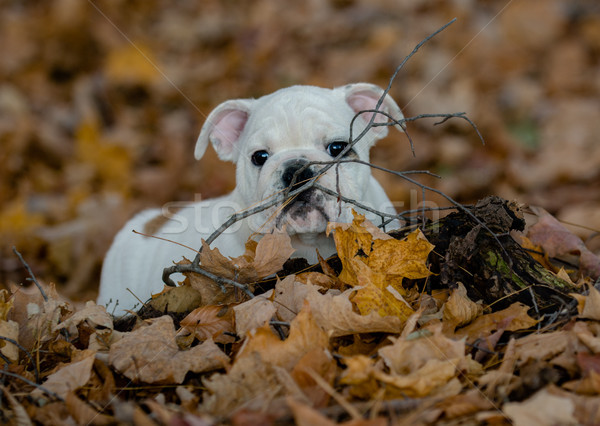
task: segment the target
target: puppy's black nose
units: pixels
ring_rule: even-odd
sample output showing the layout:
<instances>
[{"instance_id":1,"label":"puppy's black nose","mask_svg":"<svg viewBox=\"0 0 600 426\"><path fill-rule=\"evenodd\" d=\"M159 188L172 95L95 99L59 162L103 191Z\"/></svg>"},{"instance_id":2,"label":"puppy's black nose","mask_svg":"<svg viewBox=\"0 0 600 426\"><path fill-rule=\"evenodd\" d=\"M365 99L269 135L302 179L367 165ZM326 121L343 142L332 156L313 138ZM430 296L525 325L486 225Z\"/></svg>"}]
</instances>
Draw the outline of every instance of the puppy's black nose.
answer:
<instances>
[{"instance_id":1,"label":"puppy's black nose","mask_svg":"<svg viewBox=\"0 0 600 426\"><path fill-rule=\"evenodd\" d=\"M315 175L308 165L307 167L308 161L302 160L295 160L286 165L281 178L285 188L289 188L290 191L296 190L304 185L315 176ZM292 184L294 185L290 188Z\"/></svg>"}]
</instances>

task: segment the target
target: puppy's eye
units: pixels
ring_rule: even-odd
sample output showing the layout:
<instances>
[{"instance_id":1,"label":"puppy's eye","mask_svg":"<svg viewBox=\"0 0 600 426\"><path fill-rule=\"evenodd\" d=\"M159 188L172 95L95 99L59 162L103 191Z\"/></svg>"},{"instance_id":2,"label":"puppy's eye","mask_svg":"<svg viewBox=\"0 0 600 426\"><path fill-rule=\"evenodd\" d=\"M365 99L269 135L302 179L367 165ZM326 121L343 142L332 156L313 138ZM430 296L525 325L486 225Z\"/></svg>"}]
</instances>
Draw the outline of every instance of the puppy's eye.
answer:
<instances>
[{"instance_id":1,"label":"puppy's eye","mask_svg":"<svg viewBox=\"0 0 600 426\"><path fill-rule=\"evenodd\" d=\"M256 166L260 166L264 165L267 160L269 156L268 152L264 150L260 150L253 153L251 159L252 163Z\"/></svg>"},{"instance_id":2,"label":"puppy's eye","mask_svg":"<svg viewBox=\"0 0 600 426\"><path fill-rule=\"evenodd\" d=\"M347 147L348 143L343 141L337 141L330 143L327 147L327 151L329 155L335 158L336 157Z\"/></svg>"}]
</instances>

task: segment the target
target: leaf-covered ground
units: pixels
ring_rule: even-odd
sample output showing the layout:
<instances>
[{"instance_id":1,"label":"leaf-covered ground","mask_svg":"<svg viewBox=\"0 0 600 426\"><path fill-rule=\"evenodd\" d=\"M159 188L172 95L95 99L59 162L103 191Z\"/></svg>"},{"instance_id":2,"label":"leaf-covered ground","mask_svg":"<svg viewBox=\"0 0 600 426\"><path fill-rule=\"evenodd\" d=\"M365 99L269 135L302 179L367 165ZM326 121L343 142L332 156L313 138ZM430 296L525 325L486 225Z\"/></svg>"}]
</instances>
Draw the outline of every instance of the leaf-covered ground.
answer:
<instances>
[{"instance_id":1,"label":"leaf-covered ground","mask_svg":"<svg viewBox=\"0 0 600 426\"><path fill-rule=\"evenodd\" d=\"M103 307L91 302L79 309L60 299L53 285L33 292L0 293L0 327L5 337L0 350L5 361L2 416L5 423L82 424L132 423L137 424L372 424L597 424L600 420L600 293L591 283L600 276L600 258L580 251L578 269L555 268L546 254L554 252L554 261L563 257L567 239L581 246L581 241L550 216L543 213L526 234L514 234L547 265L555 283L563 282L575 293L562 292L566 301L537 303L534 293L552 281L526 284L528 305L511 300L519 291L508 293L503 308L496 299L490 304L468 297L473 283L456 281L448 286L430 270L431 256L451 257L429 242L421 230L407 231L402 239L393 238L357 214L352 224L330 224L338 253L333 264L320 260L319 270L282 274L292 249L287 233L275 233L248 243L244 254L232 260L205 245L201 255L201 268L218 276L235 279L246 291L229 287L225 293L215 282L191 272L180 287L168 287L134 315L116 320ZM263 279L279 273L271 289L259 289ZM489 277L489 287L504 285L502 278Z\"/></svg>"},{"instance_id":2,"label":"leaf-covered ground","mask_svg":"<svg viewBox=\"0 0 600 426\"><path fill-rule=\"evenodd\" d=\"M193 2L55 0L51 2L0 1L0 286L6 288L0 310L0 335L20 343L0 342L4 368L0 380L2 421L22 424L109 423L208 424L224 421L240 424L296 423L304 424L433 423L598 424L599 295L584 285L597 276L600 220L600 29L600 12L594 2L558 0L456 1L337 0L302 2L208 0ZM246 302L234 290L225 294L193 275L180 291L208 291L200 308L186 313L196 300L188 292L173 299L189 302L169 317L161 316L167 294L153 301L144 322L115 322L102 308L84 302L95 297L101 261L116 231L134 212L149 206L222 194L233 187L234 167L219 162L212 151L198 164L190 154L204 118L218 103L231 98L260 96L291 84L334 86L364 80L385 86L394 69L420 40L455 16L458 21L424 47L402 70L390 92L407 115L466 111L486 139L484 147L467 124L455 120L436 127L431 120L408 124L417 152L413 159L404 135L392 135L373 149L372 162L394 170L430 170L444 179L423 181L460 201L471 202L491 193L545 208L577 235L571 234L541 209L534 210L538 223L521 242L549 272L571 282L582 295L542 318L535 306L512 304L502 309L468 296L472 282L465 278L443 289L424 286L428 279L402 274L423 273L431 264L404 265L406 250L422 260L427 245L417 233L404 242L374 235L372 258L353 259L351 247L338 240L341 264L282 278L273 290ZM251 245L244 263L247 283L277 271L285 251L278 240L276 249ZM415 209L421 191L379 171L377 177L399 209ZM48 300L31 283L12 247L16 245L44 286ZM446 204L435 192L426 194L430 206ZM556 267L557 256L568 272ZM381 269L391 259L400 263ZM351 230L335 230L336 238Z\"/></svg>"},{"instance_id":3,"label":"leaf-covered ground","mask_svg":"<svg viewBox=\"0 0 600 426\"><path fill-rule=\"evenodd\" d=\"M460 119L434 127L431 119L408 124L417 154L413 159L404 135L392 134L373 149L373 163L395 170L430 170L444 179L425 182L461 201L472 202L489 193L541 206L563 220L596 230L600 229L600 123L599 42L600 14L594 2L561 0L463 1L330 0L303 2L205 0L192 2L54 0L50 2L3 1L0 5L0 145L0 283L23 281L21 266L10 249L15 244L38 274L58 285L64 295L84 300L95 295L101 261L116 231L138 210L168 202L210 198L233 188L233 166L217 160L212 148L199 163L191 155L200 127L210 110L226 99L264 95L291 84L311 84L332 87L362 80L386 86L395 68L420 40L456 16L457 22L425 46L402 70L390 92L407 116L464 111L478 125L487 143L483 147L472 129ZM388 174L375 172L398 208L414 208L421 191ZM447 204L435 194L427 194L430 203ZM594 231L579 227L576 232L587 239ZM595 251L600 244L597 237L588 241Z\"/></svg>"}]
</instances>

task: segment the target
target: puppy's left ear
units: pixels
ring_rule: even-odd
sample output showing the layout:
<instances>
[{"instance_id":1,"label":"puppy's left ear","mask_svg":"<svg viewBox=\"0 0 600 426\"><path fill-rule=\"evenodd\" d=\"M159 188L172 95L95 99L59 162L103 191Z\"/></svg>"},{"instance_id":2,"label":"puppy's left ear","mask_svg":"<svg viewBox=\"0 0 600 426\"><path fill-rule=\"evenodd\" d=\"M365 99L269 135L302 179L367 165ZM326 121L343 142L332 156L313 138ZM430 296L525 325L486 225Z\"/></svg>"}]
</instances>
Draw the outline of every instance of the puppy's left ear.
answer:
<instances>
[{"instance_id":1,"label":"puppy's left ear","mask_svg":"<svg viewBox=\"0 0 600 426\"><path fill-rule=\"evenodd\" d=\"M255 100L251 99L238 99L224 102L212 111L207 118L198 137L194 153L196 159L199 160L204 154L209 142L211 142L220 159L235 162L237 158L238 142L247 122L252 106Z\"/></svg>"},{"instance_id":2,"label":"puppy's left ear","mask_svg":"<svg viewBox=\"0 0 600 426\"><path fill-rule=\"evenodd\" d=\"M367 83L357 83L348 85L338 88L345 92L345 100L355 113L366 110L374 110L384 92L381 87ZM388 93L384 99L378 110L385 113L399 121L403 119L404 117L399 107ZM384 114L370 113L362 113L359 118L366 124L370 121L374 114L376 119L372 123L388 123L390 120ZM371 131L375 134L377 139L385 137L388 132L388 126L382 126L378 127L372 127ZM403 132L404 127L395 123L394 127Z\"/></svg>"}]
</instances>

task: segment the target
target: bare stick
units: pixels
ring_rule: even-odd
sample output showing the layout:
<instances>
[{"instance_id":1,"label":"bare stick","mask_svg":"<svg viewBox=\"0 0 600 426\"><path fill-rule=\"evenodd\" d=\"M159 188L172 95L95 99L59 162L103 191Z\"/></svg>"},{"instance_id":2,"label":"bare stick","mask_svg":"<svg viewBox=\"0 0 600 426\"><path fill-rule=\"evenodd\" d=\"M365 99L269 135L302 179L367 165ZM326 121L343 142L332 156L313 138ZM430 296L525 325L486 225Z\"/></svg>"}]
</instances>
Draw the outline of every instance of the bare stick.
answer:
<instances>
[{"instance_id":1,"label":"bare stick","mask_svg":"<svg viewBox=\"0 0 600 426\"><path fill-rule=\"evenodd\" d=\"M218 276L207 271L192 263L193 264L175 265L164 269L162 277L166 284L165 280L170 281L172 286L176 286L170 278L171 273L195 272L202 275L214 281L220 288L223 293L227 292L226 284L232 286L241 290L252 299L255 295L249 290L248 286L226 278Z\"/></svg>"},{"instance_id":2,"label":"bare stick","mask_svg":"<svg viewBox=\"0 0 600 426\"><path fill-rule=\"evenodd\" d=\"M34 382L33 382L26 378L15 373L3 370L0 370L0 374L7 376L16 378L30 385L39 389L48 395L64 403L64 399L54 392Z\"/></svg>"},{"instance_id":3,"label":"bare stick","mask_svg":"<svg viewBox=\"0 0 600 426\"><path fill-rule=\"evenodd\" d=\"M4 340L14 345L18 348L25 353L25 354L29 359L31 361L34 372L35 379L39 384L39 372L36 364L30 352L21 345L15 340L7 337L1 336L0 335L0 340Z\"/></svg>"},{"instance_id":4,"label":"bare stick","mask_svg":"<svg viewBox=\"0 0 600 426\"><path fill-rule=\"evenodd\" d=\"M33 272L28 264L24 259L20 253L18 251L14 245L12 248L13 251L17 256L28 272L30 276L32 281L34 282L41 294L44 300L44 301L48 301L48 298L45 292L42 287L37 280Z\"/></svg>"}]
</instances>

